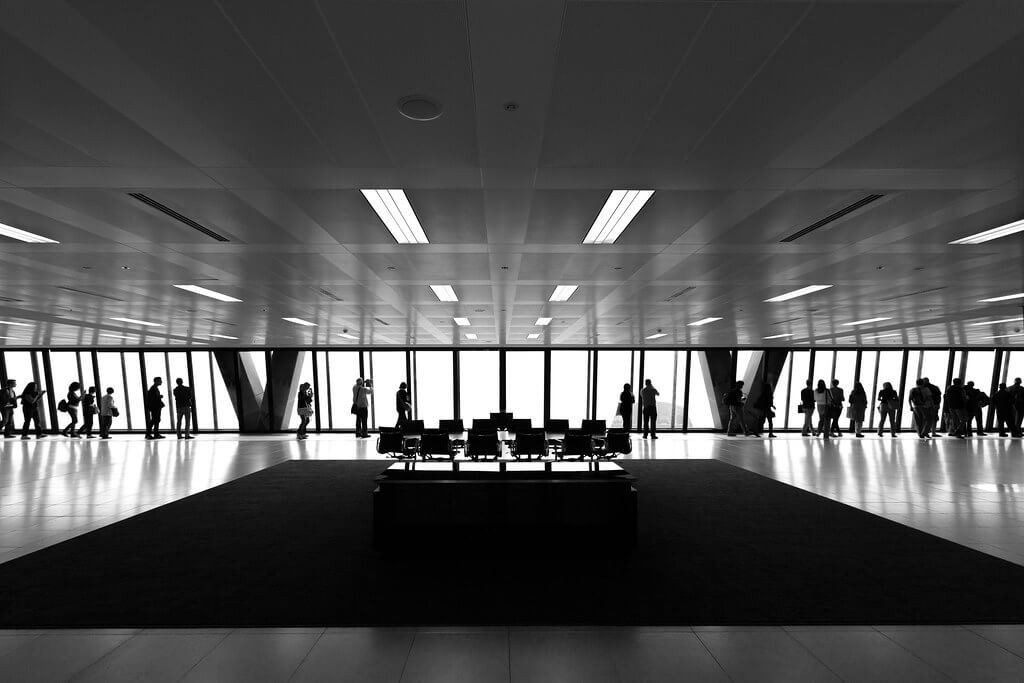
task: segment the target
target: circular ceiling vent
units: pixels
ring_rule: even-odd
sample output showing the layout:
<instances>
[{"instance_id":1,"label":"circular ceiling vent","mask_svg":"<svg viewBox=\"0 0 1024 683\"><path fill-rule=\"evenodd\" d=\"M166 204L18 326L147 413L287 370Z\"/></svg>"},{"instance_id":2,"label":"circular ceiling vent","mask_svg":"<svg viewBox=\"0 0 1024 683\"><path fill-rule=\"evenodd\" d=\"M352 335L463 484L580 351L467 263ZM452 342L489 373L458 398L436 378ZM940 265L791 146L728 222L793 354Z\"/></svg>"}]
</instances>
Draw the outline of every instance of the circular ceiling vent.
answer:
<instances>
[{"instance_id":1,"label":"circular ceiling vent","mask_svg":"<svg viewBox=\"0 0 1024 683\"><path fill-rule=\"evenodd\" d=\"M423 95L410 95L400 99L397 106L401 114L410 120L419 121L430 121L439 118L442 114L442 109L439 103L427 96Z\"/></svg>"}]
</instances>

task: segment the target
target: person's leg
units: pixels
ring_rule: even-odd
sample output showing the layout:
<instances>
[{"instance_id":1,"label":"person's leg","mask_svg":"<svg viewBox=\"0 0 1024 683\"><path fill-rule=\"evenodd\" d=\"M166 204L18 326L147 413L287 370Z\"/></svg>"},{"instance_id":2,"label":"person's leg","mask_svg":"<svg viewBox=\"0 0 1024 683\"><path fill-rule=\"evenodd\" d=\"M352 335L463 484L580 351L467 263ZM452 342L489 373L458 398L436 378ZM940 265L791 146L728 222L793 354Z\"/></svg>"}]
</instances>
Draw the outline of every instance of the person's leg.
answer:
<instances>
[{"instance_id":1,"label":"person's leg","mask_svg":"<svg viewBox=\"0 0 1024 683\"><path fill-rule=\"evenodd\" d=\"M813 417L812 410L805 407L803 414L804 420L802 428L802 436L810 436L813 429L812 422Z\"/></svg>"},{"instance_id":2,"label":"person's leg","mask_svg":"<svg viewBox=\"0 0 1024 683\"><path fill-rule=\"evenodd\" d=\"M767 414L768 434L769 438L775 437L773 425L773 418L770 412Z\"/></svg>"},{"instance_id":3,"label":"person's leg","mask_svg":"<svg viewBox=\"0 0 1024 683\"><path fill-rule=\"evenodd\" d=\"M623 424L623 428L628 432L631 428L631 413L627 411L622 416Z\"/></svg>"},{"instance_id":4,"label":"person's leg","mask_svg":"<svg viewBox=\"0 0 1024 683\"><path fill-rule=\"evenodd\" d=\"M12 438L15 432L14 417L15 411L13 406L12 406L4 410L4 438Z\"/></svg>"},{"instance_id":5,"label":"person's leg","mask_svg":"<svg viewBox=\"0 0 1024 683\"><path fill-rule=\"evenodd\" d=\"M817 428L814 433L814 436L828 436L827 429L828 425L827 421L828 415L827 407L821 406L817 406L818 424Z\"/></svg>"},{"instance_id":6,"label":"person's leg","mask_svg":"<svg viewBox=\"0 0 1024 683\"><path fill-rule=\"evenodd\" d=\"M175 426L177 438L182 438L182 433L181 428L182 422L184 418L184 412L179 408L176 415Z\"/></svg>"},{"instance_id":7,"label":"person's leg","mask_svg":"<svg viewBox=\"0 0 1024 683\"><path fill-rule=\"evenodd\" d=\"M185 438L188 439L192 438L192 435L194 431L192 427L192 406L190 405L185 408L184 413L185 418L184 421L184 430Z\"/></svg>"},{"instance_id":8,"label":"person's leg","mask_svg":"<svg viewBox=\"0 0 1024 683\"><path fill-rule=\"evenodd\" d=\"M651 408L650 425L650 431L652 439L657 439L656 431L657 419L657 412L656 408Z\"/></svg>"},{"instance_id":9,"label":"person's leg","mask_svg":"<svg viewBox=\"0 0 1024 683\"><path fill-rule=\"evenodd\" d=\"M153 422L153 434L154 438L164 438L160 433L160 424L162 416L162 409L158 409L153 411L152 410Z\"/></svg>"}]
</instances>

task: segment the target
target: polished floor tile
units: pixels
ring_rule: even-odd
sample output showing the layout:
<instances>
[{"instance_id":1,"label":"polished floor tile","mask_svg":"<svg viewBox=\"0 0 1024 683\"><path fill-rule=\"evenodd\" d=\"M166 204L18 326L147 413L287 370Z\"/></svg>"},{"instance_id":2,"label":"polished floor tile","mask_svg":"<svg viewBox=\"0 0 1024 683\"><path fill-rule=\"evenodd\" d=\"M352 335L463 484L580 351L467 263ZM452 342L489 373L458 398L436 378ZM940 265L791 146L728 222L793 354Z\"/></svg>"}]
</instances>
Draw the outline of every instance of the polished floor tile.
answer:
<instances>
[{"instance_id":1,"label":"polished floor tile","mask_svg":"<svg viewBox=\"0 0 1024 683\"><path fill-rule=\"evenodd\" d=\"M276 631L250 630L238 630L225 637L180 680L192 683L219 682L272 683L288 681L300 666L322 634L322 630L284 630Z\"/></svg>"},{"instance_id":2,"label":"polished floor tile","mask_svg":"<svg viewBox=\"0 0 1024 683\"><path fill-rule=\"evenodd\" d=\"M938 670L955 680L974 683L1005 681L1024 681L1024 659L968 629L918 629L896 630L880 628L881 632Z\"/></svg>"},{"instance_id":3,"label":"polished floor tile","mask_svg":"<svg viewBox=\"0 0 1024 683\"><path fill-rule=\"evenodd\" d=\"M872 630L815 629L790 631L793 637L821 662L844 681L860 683L948 683L949 677L935 669L883 634Z\"/></svg>"},{"instance_id":4,"label":"polished floor tile","mask_svg":"<svg viewBox=\"0 0 1024 683\"><path fill-rule=\"evenodd\" d=\"M381 629L368 628L364 629L328 629L317 642L292 678L292 683L309 683L332 680L343 681L359 681L367 683L399 683L416 634L414 630Z\"/></svg>"},{"instance_id":5,"label":"polished floor tile","mask_svg":"<svg viewBox=\"0 0 1024 683\"><path fill-rule=\"evenodd\" d=\"M76 675L73 679L76 683L102 683L112 681L145 681L149 682L178 681L190 671L220 643L231 632L215 633L195 633L171 631L166 633L145 633L134 636L121 646Z\"/></svg>"},{"instance_id":6,"label":"polished floor tile","mask_svg":"<svg viewBox=\"0 0 1024 683\"><path fill-rule=\"evenodd\" d=\"M117 648L131 638L131 634L105 634L89 632L67 634L46 635L34 638L0 657L0 680L20 683L62 681L67 679Z\"/></svg>"},{"instance_id":7,"label":"polished floor tile","mask_svg":"<svg viewBox=\"0 0 1024 683\"><path fill-rule=\"evenodd\" d=\"M509 679L509 652L507 631L494 631L484 630L463 632L420 632L416 634L401 679L401 683L431 683L438 681L477 683L507 683Z\"/></svg>"},{"instance_id":8,"label":"polished floor tile","mask_svg":"<svg viewBox=\"0 0 1024 683\"><path fill-rule=\"evenodd\" d=\"M788 633L781 630L738 631L700 632L699 637L732 681L758 683L799 681L808 683L815 682L836 683L841 679Z\"/></svg>"}]
</instances>

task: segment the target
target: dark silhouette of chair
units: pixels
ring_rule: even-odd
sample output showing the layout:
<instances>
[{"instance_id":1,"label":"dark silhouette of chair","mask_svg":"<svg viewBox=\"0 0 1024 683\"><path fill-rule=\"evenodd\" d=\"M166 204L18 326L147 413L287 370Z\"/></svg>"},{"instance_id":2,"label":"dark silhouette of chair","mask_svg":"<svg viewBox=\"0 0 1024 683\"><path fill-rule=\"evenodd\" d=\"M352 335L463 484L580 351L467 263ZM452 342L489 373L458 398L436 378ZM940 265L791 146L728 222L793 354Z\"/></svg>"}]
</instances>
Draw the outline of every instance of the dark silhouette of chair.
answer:
<instances>
[{"instance_id":1,"label":"dark silhouette of chair","mask_svg":"<svg viewBox=\"0 0 1024 683\"><path fill-rule=\"evenodd\" d=\"M533 429L532 424L532 420L528 419L513 419L511 423L511 431L518 434L521 431L529 431Z\"/></svg>"},{"instance_id":2,"label":"dark silhouette of chair","mask_svg":"<svg viewBox=\"0 0 1024 683\"><path fill-rule=\"evenodd\" d=\"M608 431L604 444L594 452L598 457L610 459L622 454L629 454L632 450L631 439L628 430L617 428Z\"/></svg>"},{"instance_id":3,"label":"dark silhouette of chair","mask_svg":"<svg viewBox=\"0 0 1024 683\"><path fill-rule=\"evenodd\" d=\"M452 444L448 432L441 430L427 430L422 433L419 443L419 455L424 459L447 458L445 459L453 460L457 451Z\"/></svg>"},{"instance_id":4,"label":"dark silhouette of chair","mask_svg":"<svg viewBox=\"0 0 1024 683\"><path fill-rule=\"evenodd\" d=\"M482 457L486 459L488 457L496 459L501 456L500 444L497 437L497 432L494 430L484 431L474 429L470 431L466 446L466 455L474 460L477 460Z\"/></svg>"},{"instance_id":5,"label":"dark silhouette of chair","mask_svg":"<svg viewBox=\"0 0 1024 683\"><path fill-rule=\"evenodd\" d=\"M512 445L512 451L515 458L518 459L525 457L529 460L535 455L539 458L544 458L548 453L547 442L543 430L517 430L515 439Z\"/></svg>"},{"instance_id":6,"label":"dark silhouette of chair","mask_svg":"<svg viewBox=\"0 0 1024 683\"><path fill-rule=\"evenodd\" d=\"M573 430L565 434L560 451L557 455L561 459L568 457L575 457L580 460L593 456L593 441L591 435L580 430Z\"/></svg>"},{"instance_id":7,"label":"dark silhouette of chair","mask_svg":"<svg viewBox=\"0 0 1024 683\"><path fill-rule=\"evenodd\" d=\"M561 419L549 419L545 421L544 431L548 433L555 433L564 434L569 431L569 421Z\"/></svg>"},{"instance_id":8,"label":"dark silhouette of chair","mask_svg":"<svg viewBox=\"0 0 1024 683\"><path fill-rule=\"evenodd\" d=\"M439 429L445 431L450 434L462 434L465 430L462 419L443 419L439 421Z\"/></svg>"},{"instance_id":9,"label":"dark silhouette of chair","mask_svg":"<svg viewBox=\"0 0 1024 683\"><path fill-rule=\"evenodd\" d=\"M507 430L510 426L513 420L513 414L510 412L492 412L490 415L490 419L494 424L495 428L499 430Z\"/></svg>"},{"instance_id":10,"label":"dark silhouette of chair","mask_svg":"<svg viewBox=\"0 0 1024 683\"><path fill-rule=\"evenodd\" d=\"M391 457L402 458L415 457L416 450L414 446L410 451L407 445L405 436L401 430L397 428L381 427L379 431L379 436L377 442L377 452Z\"/></svg>"},{"instance_id":11,"label":"dark silhouette of chair","mask_svg":"<svg viewBox=\"0 0 1024 683\"><path fill-rule=\"evenodd\" d=\"M477 418L473 420L471 429L479 431L497 431L498 427L493 420Z\"/></svg>"},{"instance_id":12,"label":"dark silhouette of chair","mask_svg":"<svg viewBox=\"0 0 1024 683\"><path fill-rule=\"evenodd\" d=\"M602 419L603 420L583 420L582 423L581 430L595 436L603 436L607 430L606 421Z\"/></svg>"},{"instance_id":13,"label":"dark silhouette of chair","mask_svg":"<svg viewBox=\"0 0 1024 683\"><path fill-rule=\"evenodd\" d=\"M402 428L400 428L403 433L405 440L405 450L415 452L418 448L420 438L424 431L424 422L421 420L408 420Z\"/></svg>"}]
</instances>

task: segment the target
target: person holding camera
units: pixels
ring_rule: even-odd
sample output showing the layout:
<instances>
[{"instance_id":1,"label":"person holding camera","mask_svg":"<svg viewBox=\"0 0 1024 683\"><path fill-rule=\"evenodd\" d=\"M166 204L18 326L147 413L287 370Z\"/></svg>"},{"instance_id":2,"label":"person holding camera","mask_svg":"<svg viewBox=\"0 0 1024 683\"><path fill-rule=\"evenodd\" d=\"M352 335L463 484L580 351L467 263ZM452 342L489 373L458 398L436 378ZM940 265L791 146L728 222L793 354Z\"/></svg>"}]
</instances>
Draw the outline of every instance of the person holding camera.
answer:
<instances>
[{"instance_id":1,"label":"person holding camera","mask_svg":"<svg viewBox=\"0 0 1024 683\"><path fill-rule=\"evenodd\" d=\"M355 429L357 438L369 438L367 427L367 420L369 403L368 398L372 391L372 379L358 378L352 388L352 405L351 412L356 418L356 422Z\"/></svg>"}]
</instances>

